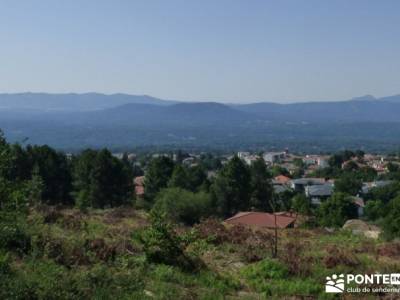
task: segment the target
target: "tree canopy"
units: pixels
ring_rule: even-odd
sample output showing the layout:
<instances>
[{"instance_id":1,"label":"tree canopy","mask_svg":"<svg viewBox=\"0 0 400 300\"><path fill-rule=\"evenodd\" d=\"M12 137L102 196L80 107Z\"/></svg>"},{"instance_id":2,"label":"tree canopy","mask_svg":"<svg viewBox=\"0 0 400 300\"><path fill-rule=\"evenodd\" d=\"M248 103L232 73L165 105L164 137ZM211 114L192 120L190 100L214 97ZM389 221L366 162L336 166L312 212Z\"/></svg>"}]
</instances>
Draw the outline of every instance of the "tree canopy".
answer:
<instances>
[{"instance_id":1,"label":"tree canopy","mask_svg":"<svg viewBox=\"0 0 400 300\"><path fill-rule=\"evenodd\" d=\"M352 219L357 217L357 208L350 197L343 193L339 192L335 193L328 199L321 204L318 211L319 221L322 226L335 227L341 227L348 219Z\"/></svg>"},{"instance_id":2,"label":"tree canopy","mask_svg":"<svg viewBox=\"0 0 400 300\"><path fill-rule=\"evenodd\" d=\"M218 211L222 216L229 216L241 210L245 210L249 208L251 189L251 175L249 169L239 157L234 156L222 169L218 174L211 188L212 190L212 195Z\"/></svg>"},{"instance_id":3,"label":"tree canopy","mask_svg":"<svg viewBox=\"0 0 400 300\"><path fill-rule=\"evenodd\" d=\"M146 199L149 203L153 203L155 198L157 194L161 189L166 188L174 170L175 165L171 158L164 156L154 158L150 161L145 177L145 191Z\"/></svg>"}]
</instances>

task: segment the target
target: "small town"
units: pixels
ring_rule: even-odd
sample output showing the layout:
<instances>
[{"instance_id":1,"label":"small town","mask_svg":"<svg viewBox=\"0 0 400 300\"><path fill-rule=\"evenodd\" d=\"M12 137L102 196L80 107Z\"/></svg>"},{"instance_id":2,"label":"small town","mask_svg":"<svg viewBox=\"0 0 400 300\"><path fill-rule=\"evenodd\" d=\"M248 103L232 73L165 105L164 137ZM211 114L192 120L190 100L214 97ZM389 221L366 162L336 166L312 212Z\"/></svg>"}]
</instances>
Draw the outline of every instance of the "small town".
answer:
<instances>
[{"instance_id":1,"label":"small town","mask_svg":"<svg viewBox=\"0 0 400 300\"><path fill-rule=\"evenodd\" d=\"M302 200L305 207L318 207L333 195L335 188L335 180L339 180L340 187L348 185L349 190L345 190L356 207L356 220L349 219L345 226L358 226L364 228L374 228L374 230L367 230L366 234L372 235L377 238L381 230L375 226L369 226L363 223L365 203L365 199L374 188L382 188L395 183L388 170L399 169L400 163L397 156L366 154L362 151L345 151L341 154L331 155L298 155L292 154L287 150L280 152L266 152L259 155L246 152L239 152L235 154L239 159L249 167L258 160L262 159L270 173L274 196L277 206L285 211L274 211L277 219L271 218L271 212L258 213L254 211L240 212L226 220L230 223L249 225L256 225L262 227L273 228L284 222L284 228L299 225L299 219L303 222L312 216L301 215L299 211L295 212L293 205L290 201L297 198ZM202 164L202 158L207 155L184 154L179 153L181 164L189 168L195 168ZM145 199L145 175L134 177L135 196L140 199ZM215 158L222 167L232 159L234 155L225 155ZM352 177L353 182L345 182L340 176L349 172L355 174L357 178ZM152 154L153 159L161 156L170 157L175 162L179 159L177 154ZM218 169L211 169L206 172L207 179L212 180L216 175ZM140 163L135 161L136 155L131 153L128 157L140 168ZM122 158L123 154L115 154L115 156ZM259 221L261 217L264 221ZM337 169L332 171L333 167Z\"/></svg>"}]
</instances>

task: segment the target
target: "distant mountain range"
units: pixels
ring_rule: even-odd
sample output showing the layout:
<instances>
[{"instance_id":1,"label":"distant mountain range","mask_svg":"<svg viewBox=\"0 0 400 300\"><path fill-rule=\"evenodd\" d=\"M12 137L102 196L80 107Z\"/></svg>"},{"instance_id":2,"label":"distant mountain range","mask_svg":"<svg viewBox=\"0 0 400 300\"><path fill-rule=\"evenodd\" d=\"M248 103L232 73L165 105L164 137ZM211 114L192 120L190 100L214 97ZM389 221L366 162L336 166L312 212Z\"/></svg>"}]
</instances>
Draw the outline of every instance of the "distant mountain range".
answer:
<instances>
[{"instance_id":1,"label":"distant mountain range","mask_svg":"<svg viewBox=\"0 0 400 300\"><path fill-rule=\"evenodd\" d=\"M129 103L136 103L160 105L166 105L176 103L173 101L162 100L146 95L140 95L116 94L108 95L97 93L90 93L78 94L74 93L60 94L38 93L26 93L6 94L0 94L0 109L14 110L15 109L25 109L49 111L79 111L96 110L110 108Z\"/></svg>"},{"instance_id":2,"label":"distant mountain range","mask_svg":"<svg viewBox=\"0 0 400 300\"><path fill-rule=\"evenodd\" d=\"M320 102L309 102L286 104L267 102L247 104L224 104L213 102L183 102L172 100L163 100L148 96L138 96L123 94L106 95L96 93L72 94L21 93L19 94L0 94L0 126L10 140L18 142L29 136L29 143L46 143L62 149L74 150L86 147L108 147L127 150L137 147L160 147L200 149L206 150L217 149L226 150L275 148L290 147L299 151L310 151L315 152L341 149L345 147L354 148L362 148L379 151L397 150L400 145L400 95L378 98L368 95L344 101Z\"/></svg>"}]
</instances>

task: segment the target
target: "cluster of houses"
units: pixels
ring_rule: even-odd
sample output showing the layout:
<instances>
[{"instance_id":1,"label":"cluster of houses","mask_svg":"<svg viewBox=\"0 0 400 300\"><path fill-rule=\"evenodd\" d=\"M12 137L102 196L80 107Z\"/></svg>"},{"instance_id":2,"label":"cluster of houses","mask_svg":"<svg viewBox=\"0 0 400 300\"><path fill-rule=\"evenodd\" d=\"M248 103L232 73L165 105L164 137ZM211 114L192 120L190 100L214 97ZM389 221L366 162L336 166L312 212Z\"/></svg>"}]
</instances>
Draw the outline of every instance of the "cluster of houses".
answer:
<instances>
[{"instance_id":1,"label":"cluster of houses","mask_svg":"<svg viewBox=\"0 0 400 300\"><path fill-rule=\"evenodd\" d=\"M270 166L278 165L287 170L290 174L294 174L299 169L298 162L301 161L304 171L305 176L312 174L315 170L329 167L329 155L297 155L289 153L288 148L284 151L278 152L265 152L262 156L266 163ZM354 157L343 163L342 168L346 168L346 165L353 163L357 165L360 168L369 167L375 170L378 175L387 172L387 167L388 161L386 157L382 155L365 154L363 158L361 159ZM236 155L249 165L259 157L259 155L252 154L249 152L238 152Z\"/></svg>"},{"instance_id":2,"label":"cluster of houses","mask_svg":"<svg viewBox=\"0 0 400 300\"><path fill-rule=\"evenodd\" d=\"M319 205L325 200L332 196L334 189L334 180L326 180L323 178L305 178L291 179L285 176L281 175L274 178L273 183L274 189L277 194L281 193L285 191L293 191L299 193L303 193L309 199L311 204L315 205ZM357 208L359 217L363 216L365 204L361 194L369 192L369 188L386 185L390 183L390 181L377 181L373 182L368 182L364 183L363 188L360 192L360 195L354 196L353 201Z\"/></svg>"},{"instance_id":3,"label":"cluster of houses","mask_svg":"<svg viewBox=\"0 0 400 300\"><path fill-rule=\"evenodd\" d=\"M286 191L293 191L304 194L310 201L314 205L319 205L333 194L334 190L334 180L326 180L322 178L306 178L292 179L283 175L279 175L273 179L273 184L275 193L280 193ZM240 212L223 222L229 224L237 224L246 225L269 228L291 228L296 227L306 220L308 217L292 212L279 212L275 213L253 212ZM391 181L376 181L372 182L365 182L359 195L351 197L357 208L358 217L363 216L365 203L362 196L372 188L385 186L391 183Z\"/></svg>"},{"instance_id":4,"label":"cluster of houses","mask_svg":"<svg viewBox=\"0 0 400 300\"><path fill-rule=\"evenodd\" d=\"M278 166L287 170L286 176L282 174L273 178L272 182L275 193L278 194L289 192L303 193L309 200L311 204L317 206L330 197L334 193L335 179L316 178L311 176L316 170L325 168L329 166L329 160L330 156L324 155L293 155L286 150L279 152L266 152L262 156L267 165L271 167ZM299 220L299 216L291 212L266 213L256 212L241 212L224 221L230 224L239 224L256 225L271 228L283 228L294 227ZM366 154L361 160L355 157L343 163L342 168L346 168L351 164L356 164L358 168L367 167L373 168L379 174L387 172L387 166L388 160L384 157L370 154ZM375 181L371 182L364 182L359 194L353 197L353 202L357 206L359 218L364 214L364 205L363 195L367 194L372 188L385 186L391 183L391 181ZM136 196L143 197L145 192L144 185L144 176L134 178L135 192ZM238 152L237 156L243 160L246 164L250 165L261 156L248 152ZM188 166L193 166L198 163L199 155L190 155L181 162ZM291 178L300 167L304 170L302 178ZM234 156L221 156L222 164L228 161ZM213 177L214 171L210 171L209 177Z\"/></svg>"},{"instance_id":5,"label":"cluster of houses","mask_svg":"<svg viewBox=\"0 0 400 300\"><path fill-rule=\"evenodd\" d=\"M288 192L304 193L311 204L317 206L330 197L334 193L335 179L316 178L311 176L316 170L329 167L330 155L305 155L303 156L290 154L288 150L280 152L268 152L263 154L263 158L267 165L272 166L279 166L287 170L291 177L300 168L299 161L304 172L303 177L294 179L284 175L277 176L272 180L275 193L278 194ZM241 212L224 221L229 224L238 224L253 225L270 228L287 228L296 226L295 224L299 222L299 215L288 212L282 212L273 214L269 213L253 212ZM363 168L368 167L374 169L378 175L388 172L387 165L390 160L380 155L366 154L361 158L354 157L342 164L342 170L352 164L356 164L357 168ZM363 216L365 203L362 197L373 188L382 187L391 183L389 180L379 180L381 181L364 182L358 195L352 197L353 202L357 207L358 217ZM246 152L239 152L237 156L249 165L260 157Z\"/></svg>"}]
</instances>

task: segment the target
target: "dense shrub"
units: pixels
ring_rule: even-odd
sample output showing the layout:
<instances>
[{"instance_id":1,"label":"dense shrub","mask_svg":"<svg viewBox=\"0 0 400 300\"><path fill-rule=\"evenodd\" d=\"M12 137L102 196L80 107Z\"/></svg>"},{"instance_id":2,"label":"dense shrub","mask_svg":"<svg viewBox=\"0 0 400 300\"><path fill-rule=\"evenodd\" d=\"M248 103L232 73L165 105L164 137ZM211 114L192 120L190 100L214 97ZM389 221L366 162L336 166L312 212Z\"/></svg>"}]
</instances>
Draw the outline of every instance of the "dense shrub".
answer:
<instances>
[{"instance_id":1,"label":"dense shrub","mask_svg":"<svg viewBox=\"0 0 400 300\"><path fill-rule=\"evenodd\" d=\"M0 283L0 299L104 299L108 299L112 296L116 299L143 299L143 295L142 291L144 286L143 277L139 269L134 270L122 269L118 271L112 267L105 265L95 265L87 269L81 269L77 268L71 269L61 266L49 260L45 261L31 260L25 262L23 269L12 276L5 277Z\"/></svg>"},{"instance_id":2,"label":"dense shrub","mask_svg":"<svg viewBox=\"0 0 400 300\"><path fill-rule=\"evenodd\" d=\"M319 222L322 226L335 227L342 227L346 220L356 218L357 216L357 208L350 197L345 194L341 193L334 193L332 196L321 204L318 211Z\"/></svg>"},{"instance_id":3,"label":"dense shrub","mask_svg":"<svg viewBox=\"0 0 400 300\"><path fill-rule=\"evenodd\" d=\"M150 262L159 264L159 263L181 267L182 269L191 270L197 269L195 263L185 252L185 246L184 242L176 233L172 224L168 222L164 215L154 211L151 216L151 226L142 232L139 239L143 245L143 249L146 255L146 259Z\"/></svg>"},{"instance_id":4,"label":"dense shrub","mask_svg":"<svg viewBox=\"0 0 400 300\"><path fill-rule=\"evenodd\" d=\"M0 252L0 278L5 275L10 273L11 269L10 264L10 256L8 253L4 252Z\"/></svg>"},{"instance_id":5,"label":"dense shrub","mask_svg":"<svg viewBox=\"0 0 400 300\"><path fill-rule=\"evenodd\" d=\"M383 222L383 232L386 238L390 239L394 239L395 238L400 237L400 196L398 196L392 200L388 203L389 213L384 217Z\"/></svg>"},{"instance_id":6,"label":"dense shrub","mask_svg":"<svg viewBox=\"0 0 400 300\"><path fill-rule=\"evenodd\" d=\"M339 193L343 193L355 196L356 195L358 194L362 186L362 181L355 176L354 174L350 173L345 173L337 179L335 181L335 189L334 187L335 192Z\"/></svg>"},{"instance_id":7,"label":"dense shrub","mask_svg":"<svg viewBox=\"0 0 400 300\"><path fill-rule=\"evenodd\" d=\"M153 210L164 214L173 221L181 222L190 225L199 222L200 218L208 216L211 212L211 203L210 196L206 193L203 192L195 193L178 188L169 188L161 191L157 196L155 205L153 206Z\"/></svg>"},{"instance_id":8,"label":"dense shrub","mask_svg":"<svg viewBox=\"0 0 400 300\"><path fill-rule=\"evenodd\" d=\"M30 236L25 232L25 228L19 218L18 214L12 213L0 212L0 249L12 250L21 253L27 252L30 248L31 242Z\"/></svg>"},{"instance_id":9,"label":"dense shrub","mask_svg":"<svg viewBox=\"0 0 400 300\"><path fill-rule=\"evenodd\" d=\"M276 260L266 259L262 261L251 265L245 268L243 271L244 276L251 282L257 285L257 281L263 281L267 279L285 279L289 274L288 268L283 264Z\"/></svg>"}]
</instances>

